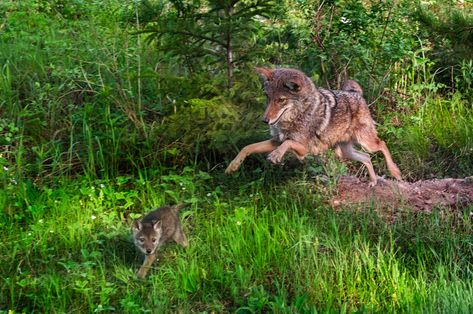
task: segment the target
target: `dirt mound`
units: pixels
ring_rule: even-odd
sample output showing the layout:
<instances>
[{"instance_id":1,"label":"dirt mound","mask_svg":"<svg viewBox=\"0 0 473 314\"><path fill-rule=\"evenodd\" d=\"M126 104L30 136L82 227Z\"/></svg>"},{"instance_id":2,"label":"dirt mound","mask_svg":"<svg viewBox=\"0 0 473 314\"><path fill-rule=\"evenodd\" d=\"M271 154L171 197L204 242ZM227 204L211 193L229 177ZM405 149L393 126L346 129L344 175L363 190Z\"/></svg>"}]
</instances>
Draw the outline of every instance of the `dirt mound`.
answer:
<instances>
[{"instance_id":1,"label":"dirt mound","mask_svg":"<svg viewBox=\"0 0 473 314\"><path fill-rule=\"evenodd\" d=\"M422 180L411 183L402 181L401 182L383 179L378 179L378 184L374 187L369 187L368 182L362 182L358 178L350 176L343 176L339 181L337 185L335 194L331 202L334 207L342 205L353 204L374 203L376 207L393 207L404 206L423 211L431 211L434 206L461 208L473 204L473 177L469 177L464 179L454 179L450 178L444 179Z\"/></svg>"}]
</instances>

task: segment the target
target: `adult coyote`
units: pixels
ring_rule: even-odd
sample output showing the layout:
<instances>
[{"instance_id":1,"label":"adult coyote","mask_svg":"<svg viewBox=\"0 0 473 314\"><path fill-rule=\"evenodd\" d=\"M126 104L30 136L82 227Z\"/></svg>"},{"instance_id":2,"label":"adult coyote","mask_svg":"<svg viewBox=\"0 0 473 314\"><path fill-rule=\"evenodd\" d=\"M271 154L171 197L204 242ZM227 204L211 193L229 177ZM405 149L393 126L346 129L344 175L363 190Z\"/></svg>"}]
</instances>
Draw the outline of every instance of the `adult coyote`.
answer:
<instances>
[{"instance_id":1,"label":"adult coyote","mask_svg":"<svg viewBox=\"0 0 473 314\"><path fill-rule=\"evenodd\" d=\"M300 71L294 69L284 68L275 69L255 68L263 79L265 92L268 100L263 119L269 125L272 139L249 145L243 148L226 169L226 173L231 173L237 170L248 155L255 153L270 153L267 158L271 163L280 163L285 153L289 150L301 160L308 154L318 155L333 146L338 157L359 161L367 167L370 178L370 185L374 186L377 182L377 177L372 165L369 154L355 150L354 145L359 144L368 152L380 151L384 154L389 171L396 179L401 180L401 175L399 169L393 161L385 142L378 137L374 122L370 114L369 109L362 95L362 89L357 82L350 80L345 83L342 90L329 90L317 88L309 77Z\"/></svg>"}]
</instances>

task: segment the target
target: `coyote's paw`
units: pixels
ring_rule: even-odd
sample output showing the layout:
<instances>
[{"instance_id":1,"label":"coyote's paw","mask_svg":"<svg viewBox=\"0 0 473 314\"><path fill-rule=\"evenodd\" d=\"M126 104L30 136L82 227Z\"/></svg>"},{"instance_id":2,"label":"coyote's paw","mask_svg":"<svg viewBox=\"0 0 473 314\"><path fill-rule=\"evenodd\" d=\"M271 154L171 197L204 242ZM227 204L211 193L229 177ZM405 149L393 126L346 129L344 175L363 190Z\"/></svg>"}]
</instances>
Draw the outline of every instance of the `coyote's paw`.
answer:
<instances>
[{"instance_id":1,"label":"coyote's paw","mask_svg":"<svg viewBox=\"0 0 473 314\"><path fill-rule=\"evenodd\" d=\"M375 187L378 183L378 178L376 177L374 178L370 178L370 180L368 186L371 188Z\"/></svg>"},{"instance_id":2,"label":"coyote's paw","mask_svg":"<svg viewBox=\"0 0 473 314\"><path fill-rule=\"evenodd\" d=\"M283 154L278 150L276 149L268 155L267 160L274 164L276 164L281 163L282 159L284 154Z\"/></svg>"},{"instance_id":3,"label":"coyote's paw","mask_svg":"<svg viewBox=\"0 0 473 314\"><path fill-rule=\"evenodd\" d=\"M233 173L238 170L239 166L240 168L241 161L234 159L228 166L225 171L225 174L229 174Z\"/></svg>"},{"instance_id":4,"label":"coyote's paw","mask_svg":"<svg viewBox=\"0 0 473 314\"><path fill-rule=\"evenodd\" d=\"M396 165L391 171L394 178L399 181L402 181L402 179L400 171L397 167Z\"/></svg>"}]
</instances>

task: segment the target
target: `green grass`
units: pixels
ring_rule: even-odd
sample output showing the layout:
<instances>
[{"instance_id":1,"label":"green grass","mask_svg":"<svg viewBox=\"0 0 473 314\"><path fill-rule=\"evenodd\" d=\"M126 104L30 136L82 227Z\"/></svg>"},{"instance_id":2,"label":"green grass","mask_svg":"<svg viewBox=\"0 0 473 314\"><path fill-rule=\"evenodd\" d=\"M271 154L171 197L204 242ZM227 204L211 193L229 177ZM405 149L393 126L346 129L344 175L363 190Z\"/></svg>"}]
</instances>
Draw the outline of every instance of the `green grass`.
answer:
<instances>
[{"instance_id":1,"label":"green grass","mask_svg":"<svg viewBox=\"0 0 473 314\"><path fill-rule=\"evenodd\" d=\"M473 171L473 128L473 116L471 103L468 99L469 92L447 91L446 86L435 81L435 75L431 69L433 62L426 58L424 49L416 52L411 63L397 64L392 74L395 82L391 93L399 93L394 110L385 110L382 103L375 103L374 110L379 106L383 115L379 118L383 121L378 127L382 137L386 139L389 147L395 147L393 156L403 173L404 179L415 180L428 178L457 177L470 176Z\"/></svg>"},{"instance_id":2,"label":"green grass","mask_svg":"<svg viewBox=\"0 0 473 314\"><path fill-rule=\"evenodd\" d=\"M10 203L10 214L3 213L0 239L2 280L0 291L0 309L21 312L90 312L95 311L132 313L145 311L226 312L248 313L253 312L383 312L470 313L473 309L473 248L472 229L469 213L472 208L453 212L439 210L432 213L413 213L406 209L397 208L389 217L370 208L346 208L338 212L327 206L321 196L320 189L302 177L284 178L262 176L261 180L238 178L222 180L202 172L195 174L188 169L185 173L163 175L160 180L123 177L116 180L91 182L83 179L65 181L53 188L22 183L15 187L24 191L15 197L16 202L26 204L22 213ZM193 203L180 215L191 246L186 250L172 244L163 248L159 261L145 280L138 280L134 273L142 261L142 256L134 248L130 236L131 218L161 204L173 202L175 198Z\"/></svg>"},{"instance_id":3,"label":"green grass","mask_svg":"<svg viewBox=\"0 0 473 314\"><path fill-rule=\"evenodd\" d=\"M393 145L399 149L395 154L401 169L406 169L404 176L412 180L433 177L462 177L471 175L473 171L473 133L472 129L473 121L473 115L469 104L456 93L447 98L436 95L428 95L421 103L419 108L413 112L401 115L402 123L400 128L391 128L396 138Z\"/></svg>"}]
</instances>

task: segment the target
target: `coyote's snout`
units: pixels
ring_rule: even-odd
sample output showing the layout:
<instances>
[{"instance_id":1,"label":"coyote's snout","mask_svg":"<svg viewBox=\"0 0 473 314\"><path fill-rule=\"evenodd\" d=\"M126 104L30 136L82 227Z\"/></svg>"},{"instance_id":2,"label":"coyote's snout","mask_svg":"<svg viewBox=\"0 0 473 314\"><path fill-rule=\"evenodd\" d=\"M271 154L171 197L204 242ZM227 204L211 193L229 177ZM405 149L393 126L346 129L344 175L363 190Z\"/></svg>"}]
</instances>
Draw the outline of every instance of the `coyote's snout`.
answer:
<instances>
[{"instance_id":1,"label":"coyote's snout","mask_svg":"<svg viewBox=\"0 0 473 314\"><path fill-rule=\"evenodd\" d=\"M267 98L267 107L263 116L263 121L269 124L272 139L244 147L226 169L226 173L231 173L237 170L248 155L255 153L270 153L267 159L273 163L280 163L284 155L288 150L301 160L308 154L318 155L333 146L338 157L359 161L367 167L370 178L370 183L373 187L378 182L369 154L353 149L355 144L359 144L369 152L380 151L384 154L389 171L396 179L401 180L400 171L393 161L386 145L378 136L366 102L362 96L363 92L359 84L352 80L347 81L341 90L328 90L316 88L311 79L303 73L294 69L283 68L274 70L263 68L255 68L264 80L264 88Z\"/></svg>"}]
</instances>

